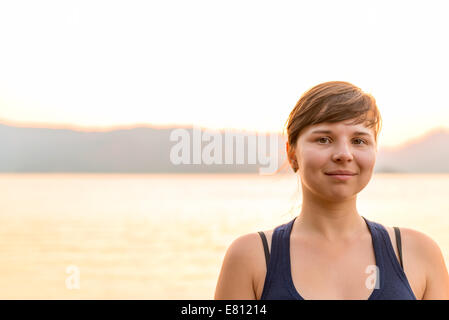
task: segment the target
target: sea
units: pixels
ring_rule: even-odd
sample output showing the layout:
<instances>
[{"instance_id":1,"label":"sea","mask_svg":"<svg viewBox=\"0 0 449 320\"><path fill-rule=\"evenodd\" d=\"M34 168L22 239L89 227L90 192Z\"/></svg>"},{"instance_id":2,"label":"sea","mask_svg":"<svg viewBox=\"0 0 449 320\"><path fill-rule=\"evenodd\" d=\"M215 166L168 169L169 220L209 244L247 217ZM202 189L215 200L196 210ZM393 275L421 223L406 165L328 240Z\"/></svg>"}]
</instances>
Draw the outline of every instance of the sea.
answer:
<instances>
[{"instance_id":1,"label":"sea","mask_svg":"<svg viewBox=\"0 0 449 320\"><path fill-rule=\"evenodd\" d=\"M293 174L265 175L249 174L16 174L0 173L0 299L212 299L225 252L234 239L244 234L273 228L292 219L299 213L301 202L301 186L297 176ZM449 261L449 174L412 174L376 173L357 197L357 209L362 216L385 225L412 228L426 234L436 241L441 249L447 265Z\"/></svg>"}]
</instances>

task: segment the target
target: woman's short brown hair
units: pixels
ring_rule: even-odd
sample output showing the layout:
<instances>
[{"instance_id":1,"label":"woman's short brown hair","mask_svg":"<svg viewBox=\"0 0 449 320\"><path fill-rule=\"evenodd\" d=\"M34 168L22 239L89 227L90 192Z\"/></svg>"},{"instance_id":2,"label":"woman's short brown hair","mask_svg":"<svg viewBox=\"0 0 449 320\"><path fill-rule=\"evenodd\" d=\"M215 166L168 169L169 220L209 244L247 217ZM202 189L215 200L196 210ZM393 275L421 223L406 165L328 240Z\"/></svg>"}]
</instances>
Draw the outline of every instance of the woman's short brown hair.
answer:
<instances>
[{"instance_id":1,"label":"woman's short brown hair","mask_svg":"<svg viewBox=\"0 0 449 320\"><path fill-rule=\"evenodd\" d=\"M366 127L373 128L375 133L374 137L376 141L380 130L382 121L380 113L377 107L375 98L370 94L364 92L356 86L348 82L340 81L331 81L316 85L304 93L300 98L291 112L286 122L287 136L290 149L289 153L294 151L299 136L302 130L310 125L326 122L333 123L350 119L354 119L354 124L366 123ZM292 168L296 172L298 168Z\"/></svg>"}]
</instances>

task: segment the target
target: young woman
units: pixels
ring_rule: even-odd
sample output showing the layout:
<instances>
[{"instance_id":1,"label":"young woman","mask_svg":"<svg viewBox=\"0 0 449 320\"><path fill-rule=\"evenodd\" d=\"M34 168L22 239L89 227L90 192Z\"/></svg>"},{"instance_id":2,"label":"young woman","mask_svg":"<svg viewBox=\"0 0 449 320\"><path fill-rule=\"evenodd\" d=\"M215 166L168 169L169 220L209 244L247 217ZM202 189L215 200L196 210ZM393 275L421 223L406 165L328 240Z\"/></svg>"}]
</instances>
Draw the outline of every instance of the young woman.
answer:
<instances>
[{"instance_id":1,"label":"young woman","mask_svg":"<svg viewBox=\"0 0 449 320\"><path fill-rule=\"evenodd\" d=\"M374 98L348 82L333 81L320 84L305 92L291 112L287 124L288 141L286 147L289 162L294 172L300 176L302 188L302 206L298 216L289 222L268 231L248 234L238 238L231 244L226 253L216 288L215 299L449 299L449 277L442 253L436 242L423 233L407 228L390 228L360 216L356 207L357 194L368 184L373 172L377 151L377 139L381 124L381 117Z\"/></svg>"}]
</instances>

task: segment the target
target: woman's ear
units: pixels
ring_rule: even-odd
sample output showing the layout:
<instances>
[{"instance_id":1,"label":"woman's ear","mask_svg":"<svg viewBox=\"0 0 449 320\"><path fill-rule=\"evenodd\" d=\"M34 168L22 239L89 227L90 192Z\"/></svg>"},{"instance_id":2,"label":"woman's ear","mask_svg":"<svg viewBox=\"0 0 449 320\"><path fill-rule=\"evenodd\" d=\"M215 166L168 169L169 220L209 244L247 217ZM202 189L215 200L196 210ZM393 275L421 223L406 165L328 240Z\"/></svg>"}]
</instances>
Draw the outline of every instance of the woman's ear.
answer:
<instances>
[{"instance_id":1,"label":"woman's ear","mask_svg":"<svg viewBox=\"0 0 449 320\"><path fill-rule=\"evenodd\" d=\"M289 163L294 171L295 173L298 169L298 165L296 157L294 148L291 147L287 140L286 145L286 151Z\"/></svg>"},{"instance_id":2,"label":"woman's ear","mask_svg":"<svg viewBox=\"0 0 449 320\"><path fill-rule=\"evenodd\" d=\"M291 150L288 140L286 143L286 152L288 159L288 160L291 165Z\"/></svg>"}]
</instances>

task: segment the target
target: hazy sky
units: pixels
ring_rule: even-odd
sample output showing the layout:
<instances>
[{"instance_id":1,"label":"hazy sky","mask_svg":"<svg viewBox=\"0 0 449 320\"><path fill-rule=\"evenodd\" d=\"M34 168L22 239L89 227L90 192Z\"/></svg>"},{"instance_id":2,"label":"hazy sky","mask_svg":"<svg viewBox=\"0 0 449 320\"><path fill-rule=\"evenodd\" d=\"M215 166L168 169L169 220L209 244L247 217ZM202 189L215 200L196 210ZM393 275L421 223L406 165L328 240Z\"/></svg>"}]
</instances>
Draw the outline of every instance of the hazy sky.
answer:
<instances>
[{"instance_id":1,"label":"hazy sky","mask_svg":"<svg viewBox=\"0 0 449 320\"><path fill-rule=\"evenodd\" d=\"M313 85L330 80L350 81L375 96L384 121L380 141L382 145L394 145L422 134L434 127L449 126L449 103L447 97L447 76L449 72L447 31L449 26L447 1L228 1L93 1L14 1L0 1L0 120L44 124L67 124L83 126L101 126L143 124L192 124L216 128L236 128L264 131L281 131L289 113L302 93Z\"/></svg>"}]
</instances>

